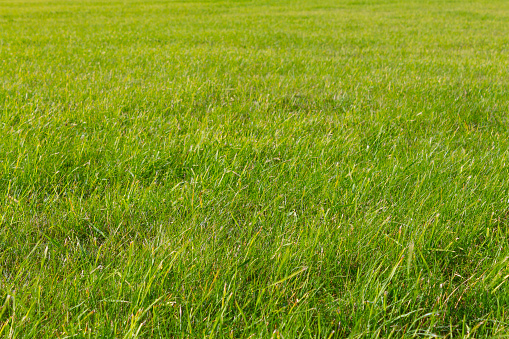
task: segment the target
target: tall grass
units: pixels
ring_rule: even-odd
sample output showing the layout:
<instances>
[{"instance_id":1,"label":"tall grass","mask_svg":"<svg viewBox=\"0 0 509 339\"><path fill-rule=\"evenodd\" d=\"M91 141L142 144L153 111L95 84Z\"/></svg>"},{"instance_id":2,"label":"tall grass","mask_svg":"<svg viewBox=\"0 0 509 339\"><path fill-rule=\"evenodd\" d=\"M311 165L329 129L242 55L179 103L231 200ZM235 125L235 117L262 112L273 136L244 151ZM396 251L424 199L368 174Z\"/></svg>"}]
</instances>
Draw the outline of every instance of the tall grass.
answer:
<instances>
[{"instance_id":1,"label":"tall grass","mask_svg":"<svg viewBox=\"0 0 509 339\"><path fill-rule=\"evenodd\" d=\"M501 337L509 335L509 247L509 114L509 3L505 1L343 1L321 0L279 1L125 1L1 0L0 13L0 336L15 338L113 337L249 337L253 338L346 337Z\"/></svg>"}]
</instances>

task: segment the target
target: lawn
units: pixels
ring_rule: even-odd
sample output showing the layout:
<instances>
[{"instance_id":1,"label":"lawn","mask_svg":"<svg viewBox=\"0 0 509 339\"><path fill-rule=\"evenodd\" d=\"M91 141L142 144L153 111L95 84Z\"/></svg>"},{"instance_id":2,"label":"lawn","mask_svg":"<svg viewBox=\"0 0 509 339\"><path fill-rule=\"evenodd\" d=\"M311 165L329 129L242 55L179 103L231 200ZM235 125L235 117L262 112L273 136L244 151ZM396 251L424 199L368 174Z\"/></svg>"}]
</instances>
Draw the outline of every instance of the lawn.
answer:
<instances>
[{"instance_id":1,"label":"lawn","mask_svg":"<svg viewBox=\"0 0 509 339\"><path fill-rule=\"evenodd\" d=\"M492 337L509 335L509 1L371 0L164 1L160 0L0 0L0 338L169 338L208 337L259 338Z\"/></svg>"}]
</instances>

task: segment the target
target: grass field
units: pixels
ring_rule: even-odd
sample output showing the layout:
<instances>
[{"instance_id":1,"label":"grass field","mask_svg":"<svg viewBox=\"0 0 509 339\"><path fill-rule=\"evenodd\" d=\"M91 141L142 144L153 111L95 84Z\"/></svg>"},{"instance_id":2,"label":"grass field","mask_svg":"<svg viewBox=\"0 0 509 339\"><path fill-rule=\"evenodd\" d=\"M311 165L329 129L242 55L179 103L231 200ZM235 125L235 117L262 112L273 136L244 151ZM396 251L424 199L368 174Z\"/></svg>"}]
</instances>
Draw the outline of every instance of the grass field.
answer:
<instances>
[{"instance_id":1,"label":"grass field","mask_svg":"<svg viewBox=\"0 0 509 339\"><path fill-rule=\"evenodd\" d=\"M249 337L253 338L344 337L509 337L509 12L509 1L328 0L264 1L0 0L0 338L114 338Z\"/></svg>"}]
</instances>

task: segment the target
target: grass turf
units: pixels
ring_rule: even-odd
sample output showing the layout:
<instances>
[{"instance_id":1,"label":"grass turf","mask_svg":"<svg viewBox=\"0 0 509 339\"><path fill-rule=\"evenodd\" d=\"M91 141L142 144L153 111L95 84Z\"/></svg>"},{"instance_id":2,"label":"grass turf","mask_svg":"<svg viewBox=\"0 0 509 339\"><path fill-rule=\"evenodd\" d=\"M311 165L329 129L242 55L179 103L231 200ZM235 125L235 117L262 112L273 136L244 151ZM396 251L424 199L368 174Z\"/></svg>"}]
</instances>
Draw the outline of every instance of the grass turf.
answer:
<instances>
[{"instance_id":1,"label":"grass turf","mask_svg":"<svg viewBox=\"0 0 509 339\"><path fill-rule=\"evenodd\" d=\"M351 1L313 0L287 1L91 1L1 0L0 11L0 337L277 337L485 337L509 334L508 237L509 210L508 139L509 1Z\"/></svg>"}]
</instances>

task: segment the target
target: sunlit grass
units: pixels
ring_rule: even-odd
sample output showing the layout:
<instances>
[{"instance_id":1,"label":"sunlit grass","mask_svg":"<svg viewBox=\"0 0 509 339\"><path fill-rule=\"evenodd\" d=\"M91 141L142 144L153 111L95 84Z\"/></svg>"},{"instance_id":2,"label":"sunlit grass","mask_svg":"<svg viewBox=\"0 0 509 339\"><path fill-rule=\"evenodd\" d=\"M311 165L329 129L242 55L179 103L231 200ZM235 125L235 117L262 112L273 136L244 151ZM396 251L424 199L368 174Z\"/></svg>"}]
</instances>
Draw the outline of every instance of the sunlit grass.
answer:
<instances>
[{"instance_id":1,"label":"sunlit grass","mask_svg":"<svg viewBox=\"0 0 509 339\"><path fill-rule=\"evenodd\" d=\"M0 1L0 337L281 337L488 337L509 335L508 314L509 133L508 128L509 2L501 1L220 1L22 1Z\"/></svg>"}]
</instances>

